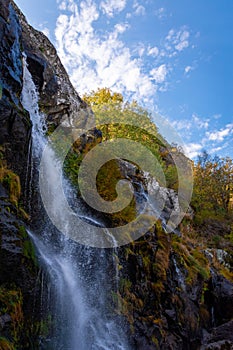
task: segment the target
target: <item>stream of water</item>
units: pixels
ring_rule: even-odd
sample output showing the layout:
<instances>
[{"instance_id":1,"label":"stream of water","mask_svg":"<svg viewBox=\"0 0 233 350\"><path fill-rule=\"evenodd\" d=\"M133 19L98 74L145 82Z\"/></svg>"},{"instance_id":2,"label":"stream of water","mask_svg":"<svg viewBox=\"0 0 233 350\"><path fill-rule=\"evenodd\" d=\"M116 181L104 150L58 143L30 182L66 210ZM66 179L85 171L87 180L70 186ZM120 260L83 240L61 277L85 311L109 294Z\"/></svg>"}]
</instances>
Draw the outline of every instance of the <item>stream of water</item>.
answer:
<instances>
[{"instance_id":1,"label":"stream of water","mask_svg":"<svg viewBox=\"0 0 233 350\"><path fill-rule=\"evenodd\" d=\"M50 299L54 331L46 345L42 345L40 349L63 350L130 350L121 320L117 315L114 316L111 294L118 286L118 276L113 249L98 249L79 245L54 229L46 216L39 220L44 223L36 232L28 231L30 236L36 247L41 265L48 273L51 293ZM24 56L24 79L21 100L24 107L30 114L32 125L32 157L33 165L30 169L35 169L39 163L42 152L47 142L44 134L46 129L43 115L39 113L38 100L38 94ZM48 170L47 175L47 184L53 200L54 210L58 212L62 220L66 220L62 215L62 209L59 205L59 194L56 190L56 182L59 176L62 176L55 154L51 148L47 161ZM72 189L65 178L63 182L66 195L72 194ZM83 212L79 215L90 221L95 220L87 216ZM33 198L30 198L32 204Z\"/></svg>"}]
</instances>

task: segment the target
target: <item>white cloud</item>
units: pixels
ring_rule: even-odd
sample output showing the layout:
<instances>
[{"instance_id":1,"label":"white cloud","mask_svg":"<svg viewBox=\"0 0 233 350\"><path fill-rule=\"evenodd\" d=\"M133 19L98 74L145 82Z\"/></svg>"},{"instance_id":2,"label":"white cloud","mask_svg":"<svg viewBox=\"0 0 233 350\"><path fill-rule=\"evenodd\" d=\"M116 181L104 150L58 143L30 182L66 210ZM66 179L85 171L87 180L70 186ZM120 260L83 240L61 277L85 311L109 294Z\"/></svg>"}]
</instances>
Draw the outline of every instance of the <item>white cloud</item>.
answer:
<instances>
[{"instance_id":1,"label":"white cloud","mask_svg":"<svg viewBox=\"0 0 233 350\"><path fill-rule=\"evenodd\" d=\"M150 99L155 93L157 88L155 82L152 82L150 76L145 74L140 56L133 59L130 49L119 39L119 35L128 30L129 25L124 23L118 23L110 32L98 32L94 30L93 23L100 16L95 2L90 0L82 1L78 7L73 0L69 0L69 6L74 9L70 15L63 15L58 16L55 34L57 50L62 62L68 71L72 82L80 94L105 86L124 93L128 96L141 100ZM108 3L115 6L124 3L117 1ZM164 81L165 77L162 79L163 70L162 69L160 81ZM108 7L108 12L106 11L106 17L111 13ZM143 55L143 46L141 52Z\"/></svg>"},{"instance_id":2,"label":"white cloud","mask_svg":"<svg viewBox=\"0 0 233 350\"><path fill-rule=\"evenodd\" d=\"M166 38L167 43L166 46L168 50L174 49L179 52L182 51L189 46L189 38L190 34L185 28L181 28L178 32L173 29L170 30Z\"/></svg>"},{"instance_id":3,"label":"white cloud","mask_svg":"<svg viewBox=\"0 0 233 350\"><path fill-rule=\"evenodd\" d=\"M49 38L50 38L50 31L48 27L47 28L47 24L49 23L45 22L38 25L40 31L44 33L43 34Z\"/></svg>"},{"instance_id":4,"label":"white cloud","mask_svg":"<svg viewBox=\"0 0 233 350\"><path fill-rule=\"evenodd\" d=\"M100 6L100 7L109 17L113 17L114 13L118 13L122 11L125 8L126 4L126 0L104 0L106 1L101 1Z\"/></svg>"},{"instance_id":5,"label":"white cloud","mask_svg":"<svg viewBox=\"0 0 233 350\"><path fill-rule=\"evenodd\" d=\"M187 31L182 31L184 32L180 32L177 34L176 41L178 41L178 42L175 47L178 51L182 51L183 49L188 47L189 45L188 39L189 37L189 32Z\"/></svg>"},{"instance_id":6,"label":"white cloud","mask_svg":"<svg viewBox=\"0 0 233 350\"><path fill-rule=\"evenodd\" d=\"M161 7L163 8L159 8L159 9L155 11L155 15L160 19L164 19L162 18L166 17L166 12L165 8Z\"/></svg>"},{"instance_id":7,"label":"white cloud","mask_svg":"<svg viewBox=\"0 0 233 350\"><path fill-rule=\"evenodd\" d=\"M66 4L66 2L65 1L61 1L60 4L59 1L57 0L57 1L59 4L58 6L59 10L62 10L60 11L65 10L67 9Z\"/></svg>"},{"instance_id":8,"label":"white cloud","mask_svg":"<svg viewBox=\"0 0 233 350\"><path fill-rule=\"evenodd\" d=\"M224 139L232 134L233 134L233 124L227 124L225 128L223 128L218 131L210 132L206 132L207 139L210 141L215 141L220 142L224 141Z\"/></svg>"},{"instance_id":9,"label":"white cloud","mask_svg":"<svg viewBox=\"0 0 233 350\"><path fill-rule=\"evenodd\" d=\"M126 23L119 23L114 26L114 27L117 33L121 34L125 32L130 26Z\"/></svg>"},{"instance_id":10,"label":"white cloud","mask_svg":"<svg viewBox=\"0 0 233 350\"><path fill-rule=\"evenodd\" d=\"M176 120L171 122L172 126L177 130L180 131L185 129L185 131L190 130L192 126L192 122L189 120Z\"/></svg>"},{"instance_id":11,"label":"white cloud","mask_svg":"<svg viewBox=\"0 0 233 350\"><path fill-rule=\"evenodd\" d=\"M214 154L220 151L225 147L223 146L218 146L220 147L211 148L209 152L209 153Z\"/></svg>"},{"instance_id":12,"label":"white cloud","mask_svg":"<svg viewBox=\"0 0 233 350\"><path fill-rule=\"evenodd\" d=\"M57 0L61 9L67 9L65 13L62 11L57 20L55 32L56 46L59 57L67 70L74 86L81 95L99 87L107 87L125 94L125 98L133 98L145 103L154 100L155 94L161 91L166 91L168 86L168 73L172 72L172 66L173 62L170 63L166 60L173 57L174 50L178 55L178 51L175 47L181 42L186 41L189 35L187 30L184 27L176 31L172 29L168 34L164 42L164 47L137 42L130 46L125 42L122 35L131 29L129 23L117 21L118 13L126 8L126 0L102 0L98 2L94 0ZM141 1L135 0L132 6L132 15L141 8ZM94 23L99 20L102 24L100 29ZM171 51L167 50L166 45L171 45ZM152 63L151 58L155 58L153 68Z\"/></svg>"},{"instance_id":13,"label":"white cloud","mask_svg":"<svg viewBox=\"0 0 233 350\"><path fill-rule=\"evenodd\" d=\"M49 39L50 35L50 32L48 28L46 27L45 27L41 30L44 34L44 35L48 37Z\"/></svg>"},{"instance_id":14,"label":"white cloud","mask_svg":"<svg viewBox=\"0 0 233 350\"><path fill-rule=\"evenodd\" d=\"M146 48L144 44L145 43L139 42L141 43L137 43L136 47L133 51L133 54L135 54L139 56L140 58L145 54Z\"/></svg>"},{"instance_id":15,"label":"white cloud","mask_svg":"<svg viewBox=\"0 0 233 350\"><path fill-rule=\"evenodd\" d=\"M182 41L180 41L175 47L177 51L181 51L188 47L189 45L188 41L186 40Z\"/></svg>"},{"instance_id":16,"label":"white cloud","mask_svg":"<svg viewBox=\"0 0 233 350\"><path fill-rule=\"evenodd\" d=\"M140 4L136 1L135 1L133 5L134 13L134 14L138 16L141 16L145 15L146 11L144 6Z\"/></svg>"},{"instance_id":17,"label":"white cloud","mask_svg":"<svg viewBox=\"0 0 233 350\"><path fill-rule=\"evenodd\" d=\"M197 154L200 154L203 148L203 145L199 143L189 143L184 146L184 151L186 155L187 156L192 159L193 159L199 155Z\"/></svg>"},{"instance_id":18,"label":"white cloud","mask_svg":"<svg viewBox=\"0 0 233 350\"><path fill-rule=\"evenodd\" d=\"M164 64L163 64L158 67L155 68L150 71L150 75L152 80L155 80L156 83L163 83L165 81L168 71L167 66Z\"/></svg>"},{"instance_id":19,"label":"white cloud","mask_svg":"<svg viewBox=\"0 0 233 350\"><path fill-rule=\"evenodd\" d=\"M192 120L198 129L207 129L209 126L209 120L205 119L203 119L199 117L195 114L192 115Z\"/></svg>"},{"instance_id":20,"label":"white cloud","mask_svg":"<svg viewBox=\"0 0 233 350\"><path fill-rule=\"evenodd\" d=\"M159 50L156 46L154 47L149 47L147 52L148 56L157 57L159 54Z\"/></svg>"},{"instance_id":21,"label":"white cloud","mask_svg":"<svg viewBox=\"0 0 233 350\"><path fill-rule=\"evenodd\" d=\"M187 74L193 69L192 66L186 66L184 70L186 74Z\"/></svg>"},{"instance_id":22,"label":"white cloud","mask_svg":"<svg viewBox=\"0 0 233 350\"><path fill-rule=\"evenodd\" d=\"M223 116L220 114L216 114L212 116L214 117L213 118L216 120L221 118Z\"/></svg>"}]
</instances>

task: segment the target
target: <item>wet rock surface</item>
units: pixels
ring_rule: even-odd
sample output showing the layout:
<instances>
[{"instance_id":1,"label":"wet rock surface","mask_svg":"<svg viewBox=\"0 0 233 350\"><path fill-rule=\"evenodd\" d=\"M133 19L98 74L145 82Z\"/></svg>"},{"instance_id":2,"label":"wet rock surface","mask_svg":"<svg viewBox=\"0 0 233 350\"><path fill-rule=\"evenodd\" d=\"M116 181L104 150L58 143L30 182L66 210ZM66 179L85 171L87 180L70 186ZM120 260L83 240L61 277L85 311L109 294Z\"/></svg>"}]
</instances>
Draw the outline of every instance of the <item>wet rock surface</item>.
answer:
<instances>
[{"instance_id":1,"label":"wet rock surface","mask_svg":"<svg viewBox=\"0 0 233 350\"><path fill-rule=\"evenodd\" d=\"M10 1L0 1L1 12L0 21L0 39L1 43L0 50L0 84L1 88L0 109L0 142L1 146L4 151L9 167L17 172L21 176L22 184L25 175L25 171L27 160L28 147L30 139L30 129L31 125L28 113L22 108L20 101L20 97L22 86L22 66L20 46L21 34L21 28L16 14Z\"/></svg>"},{"instance_id":2,"label":"wet rock surface","mask_svg":"<svg viewBox=\"0 0 233 350\"><path fill-rule=\"evenodd\" d=\"M36 324L40 323L42 319L40 299L41 291L39 272L39 268L37 262L33 246L27 233L25 224L19 216L19 210L9 201L8 192L0 185L0 335L13 341L18 349L31 349L30 341L33 341L36 347Z\"/></svg>"},{"instance_id":3,"label":"wet rock surface","mask_svg":"<svg viewBox=\"0 0 233 350\"><path fill-rule=\"evenodd\" d=\"M28 206L28 196L31 171L31 156L30 152L31 136L31 125L29 113L23 108L20 98L23 85L23 54L27 54L27 64L40 93L40 109L47 114L48 127L54 129L59 123L64 122L64 127L71 127L86 128L86 124L91 120L92 114L73 88L53 46L45 36L28 25L25 18L13 2L8 0L0 0L0 143L0 173L0 296L0 337L4 337L5 346L20 349L37 349L39 345L39 340L42 336L43 330L47 328L45 319L46 313L41 292L41 271L37 264L34 249L26 230L29 218L23 209L22 205ZM20 177L21 197L19 202L13 204L8 192L13 171L15 178ZM35 208L35 213L38 208L37 200L29 205Z\"/></svg>"}]
</instances>

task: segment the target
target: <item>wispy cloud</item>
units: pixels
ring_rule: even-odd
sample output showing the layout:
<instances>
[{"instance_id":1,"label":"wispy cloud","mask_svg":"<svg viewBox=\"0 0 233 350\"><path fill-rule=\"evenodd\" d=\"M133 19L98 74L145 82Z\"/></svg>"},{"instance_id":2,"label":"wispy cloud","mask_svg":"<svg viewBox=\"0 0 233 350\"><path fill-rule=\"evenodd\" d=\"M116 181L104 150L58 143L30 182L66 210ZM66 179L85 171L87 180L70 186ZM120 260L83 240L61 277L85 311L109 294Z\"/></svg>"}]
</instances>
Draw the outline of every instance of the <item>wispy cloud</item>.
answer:
<instances>
[{"instance_id":1,"label":"wispy cloud","mask_svg":"<svg viewBox=\"0 0 233 350\"><path fill-rule=\"evenodd\" d=\"M80 94L106 86L125 95L129 99L133 98L148 105L154 98L159 91L165 91L168 85L168 81L173 70L172 56L174 51L178 53L184 49L189 36L188 32L185 27L178 30L173 29L162 39L158 40L158 45L148 43L124 41L125 36L131 29L133 19L127 20L127 13L119 15L123 11L131 11L132 16L145 13L143 3L139 0L135 0L129 5L126 0L103 0L99 2L92 0L83 0L78 2L74 0L57 0L60 13L56 23L55 36L57 50L62 62L69 73L72 83ZM101 22L101 29L95 24Z\"/></svg>"},{"instance_id":2,"label":"wispy cloud","mask_svg":"<svg viewBox=\"0 0 233 350\"><path fill-rule=\"evenodd\" d=\"M209 125L209 119L201 117L194 113L193 113L191 117L189 118L182 119L173 121L172 124L176 129L180 131L185 130L187 131L192 129L193 131L196 130L196 131L199 130L208 129Z\"/></svg>"},{"instance_id":3,"label":"wispy cloud","mask_svg":"<svg viewBox=\"0 0 233 350\"><path fill-rule=\"evenodd\" d=\"M192 125L192 124L191 120L184 119L182 120L175 120L171 122L172 126L178 131L181 131L185 129L187 131L191 129Z\"/></svg>"},{"instance_id":4,"label":"wispy cloud","mask_svg":"<svg viewBox=\"0 0 233 350\"><path fill-rule=\"evenodd\" d=\"M114 26L114 27L117 33L121 34L123 33L130 27L128 23L119 23Z\"/></svg>"},{"instance_id":5,"label":"wispy cloud","mask_svg":"<svg viewBox=\"0 0 233 350\"><path fill-rule=\"evenodd\" d=\"M203 145L200 143L186 143L184 147L184 151L187 156L192 159L196 158L201 152L203 148Z\"/></svg>"},{"instance_id":6,"label":"wispy cloud","mask_svg":"<svg viewBox=\"0 0 233 350\"><path fill-rule=\"evenodd\" d=\"M210 154L215 154L217 153L223 156L227 153L229 153L229 147L232 148L233 138L233 123L228 124L224 127L217 130L213 130L213 126L212 122L215 116L214 114L211 118L205 118L201 117L194 113L191 118L187 119L172 121L171 124L180 135L185 145L184 149L186 155L193 159L197 158L197 155L201 153L203 149L207 149ZM191 141L196 138L199 142Z\"/></svg>"},{"instance_id":7,"label":"wispy cloud","mask_svg":"<svg viewBox=\"0 0 233 350\"><path fill-rule=\"evenodd\" d=\"M224 148L224 146L221 146L217 147L211 148L209 152L212 154L215 154L220 151Z\"/></svg>"},{"instance_id":8,"label":"wispy cloud","mask_svg":"<svg viewBox=\"0 0 233 350\"><path fill-rule=\"evenodd\" d=\"M166 17L167 17L166 10L166 9L162 7L157 10L155 12L156 17L161 20L162 19Z\"/></svg>"},{"instance_id":9,"label":"wispy cloud","mask_svg":"<svg viewBox=\"0 0 233 350\"><path fill-rule=\"evenodd\" d=\"M41 31L49 38L50 36L50 32L48 28L46 27L44 27L44 29L43 27Z\"/></svg>"},{"instance_id":10,"label":"wispy cloud","mask_svg":"<svg viewBox=\"0 0 233 350\"><path fill-rule=\"evenodd\" d=\"M187 66L186 66L184 70L185 72L185 74L187 74L194 69L193 68L193 67L189 65Z\"/></svg>"},{"instance_id":11,"label":"wispy cloud","mask_svg":"<svg viewBox=\"0 0 233 350\"><path fill-rule=\"evenodd\" d=\"M147 51L148 56L157 57L159 55L159 51L158 47L154 46L155 47L151 47L149 46L147 50Z\"/></svg>"},{"instance_id":12,"label":"wispy cloud","mask_svg":"<svg viewBox=\"0 0 233 350\"><path fill-rule=\"evenodd\" d=\"M82 1L79 7L75 4L73 0L69 0L69 5L73 5L71 15L62 14L58 17L55 34L58 53L63 63L68 70L72 81L77 90L82 93L104 86L109 87L140 99L143 98L150 98L156 91L156 86L151 80L150 76L143 73L142 62L140 58L132 58L130 49L118 37L130 27L127 23L119 23L110 31L103 34L96 32L93 27L94 22L98 19L100 14L94 1ZM104 7L107 16L112 15L114 8L117 12L125 6L125 1L112 1L108 3L108 7ZM102 7L106 5L106 2L102 2Z\"/></svg>"},{"instance_id":13,"label":"wispy cloud","mask_svg":"<svg viewBox=\"0 0 233 350\"><path fill-rule=\"evenodd\" d=\"M57 0L59 10L62 10L60 11L65 10L67 9L66 1L60 1L59 3L59 0Z\"/></svg>"},{"instance_id":14,"label":"wispy cloud","mask_svg":"<svg viewBox=\"0 0 233 350\"><path fill-rule=\"evenodd\" d=\"M231 124L227 124L225 128L221 128L220 130L212 132L206 132L207 139L210 141L212 141L221 142L225 140L228 136L233 135L233 123Z\"/></svg>"},{"instance_id":15,"label":"wispy cloud","mask_svg":"<svg viewBox=\"0 0 233 350\"><path fill-rule=\"evenodd\" d=\"M141 16L145 15L146 11L145 7L137 1L135 1L133 5L134 13L135 15L140 16Z\"/></svg>"},{"instance_id":16,"label":"wispy cloud","mask_svg":"<svg viewBox=\"0 0 233 350\"><path fill-rule=\"evenodd\" d=\"M166 38L166 48L171 51L172 50L178 51L179 52L184 50L184 49L189 47L189 40L190 34L188 30L184 27L177 31L175 29L171 29L168 34Z\"/></svg>"},{"instance_id":17,"label":"wispy cloud","mask_svg":"<svg viewBox=\"0 0 233 350\"><path fill-rule=\"evenodd\" d=\"M44 33L44 35L46 35L49 39L50 37L50 31L48 27L48 23L46 22L38 24L38 27L40 31Z\"/></svg>"},{"instance_id":18,"label":"wispy cloud","mask_svg":"<svg viewBox=\"0 0 233 350\"><path fill-rule=\"evenodd\" d=\"M120 12L125 8L126 4L126 0L104 0L106 1L101 1L100 6L100 7L109 17L113 17L115 13L119 13Z\"/></svg>"},{"instance_id":19,"label":"wispy cloud","mask_svg":"<svg viewBox=\"0 0 233 350\"><path fill-rule=\"evenodd\" d=\"M163 83L165 80L168 73L168 69L166 65L164 64L163 64L158 67L155 68L150 71L151 80L153 80L157 83Z\"/></svg>"},{"instance_id":20,"label":"wispy cloud","mask_svg":"<svg viewBox=\"0 0 233 350\"><path fill-rule=\"evenodd\" d=\"M198 129L207 129L209 126L209 119L203 118L204 117L199 117L198 115L194 113L192 116L192 121Z\"/></svg>"}]
</instances>

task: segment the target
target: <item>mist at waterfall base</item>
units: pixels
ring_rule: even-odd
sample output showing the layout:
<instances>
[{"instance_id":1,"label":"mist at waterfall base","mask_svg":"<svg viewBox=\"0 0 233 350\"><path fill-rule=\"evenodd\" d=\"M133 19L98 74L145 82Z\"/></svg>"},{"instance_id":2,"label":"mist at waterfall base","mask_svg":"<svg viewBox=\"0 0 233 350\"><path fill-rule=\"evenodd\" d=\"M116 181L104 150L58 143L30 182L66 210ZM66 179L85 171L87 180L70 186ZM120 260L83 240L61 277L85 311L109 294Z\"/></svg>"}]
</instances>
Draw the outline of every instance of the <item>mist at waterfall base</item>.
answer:
<instances>
[{"instance_id":1,"label":"mist at waterfall base","mask_svg":"<svg viewBox=\"0 0 233 350\"><path fill-rule=\"evenodd\" d=\"M121 319L118 315L113 316L112 292L117 291L118 279L117 265L112 249L97 249L81 246L56 230L46 216L38 218L39 222L44 222L36 232L28 231L38 253L39 260L48 282L44 288L48 294L45 300L49 305L52 321L52 333L45 341L41 342L40 350L126 350L130 349ZM21 96L22 105L30 114L32 125L32 150L31 167L33 174L28 175L29 178L33 176L37 178L36 174L42 153L47 141L44 135L46 129L43 115L39 113L38 100L38 94L31 75L27 67L26 58L24 56L24 75L23 88ZM62 220L66 219L62 215L62 209L59 205L59 194L56 190L56 181L61 175L61 167L52 149L47 160L48 164L47 181L53 200L54 210L58 212ZM72 189L67 180L63 179L64 190L67 196L72 196ZM88 221L94 221L94 219L86 217L85 213L81 213ZM32 205L33 198L28 198Z\"/></svg>"}]
</instances>

